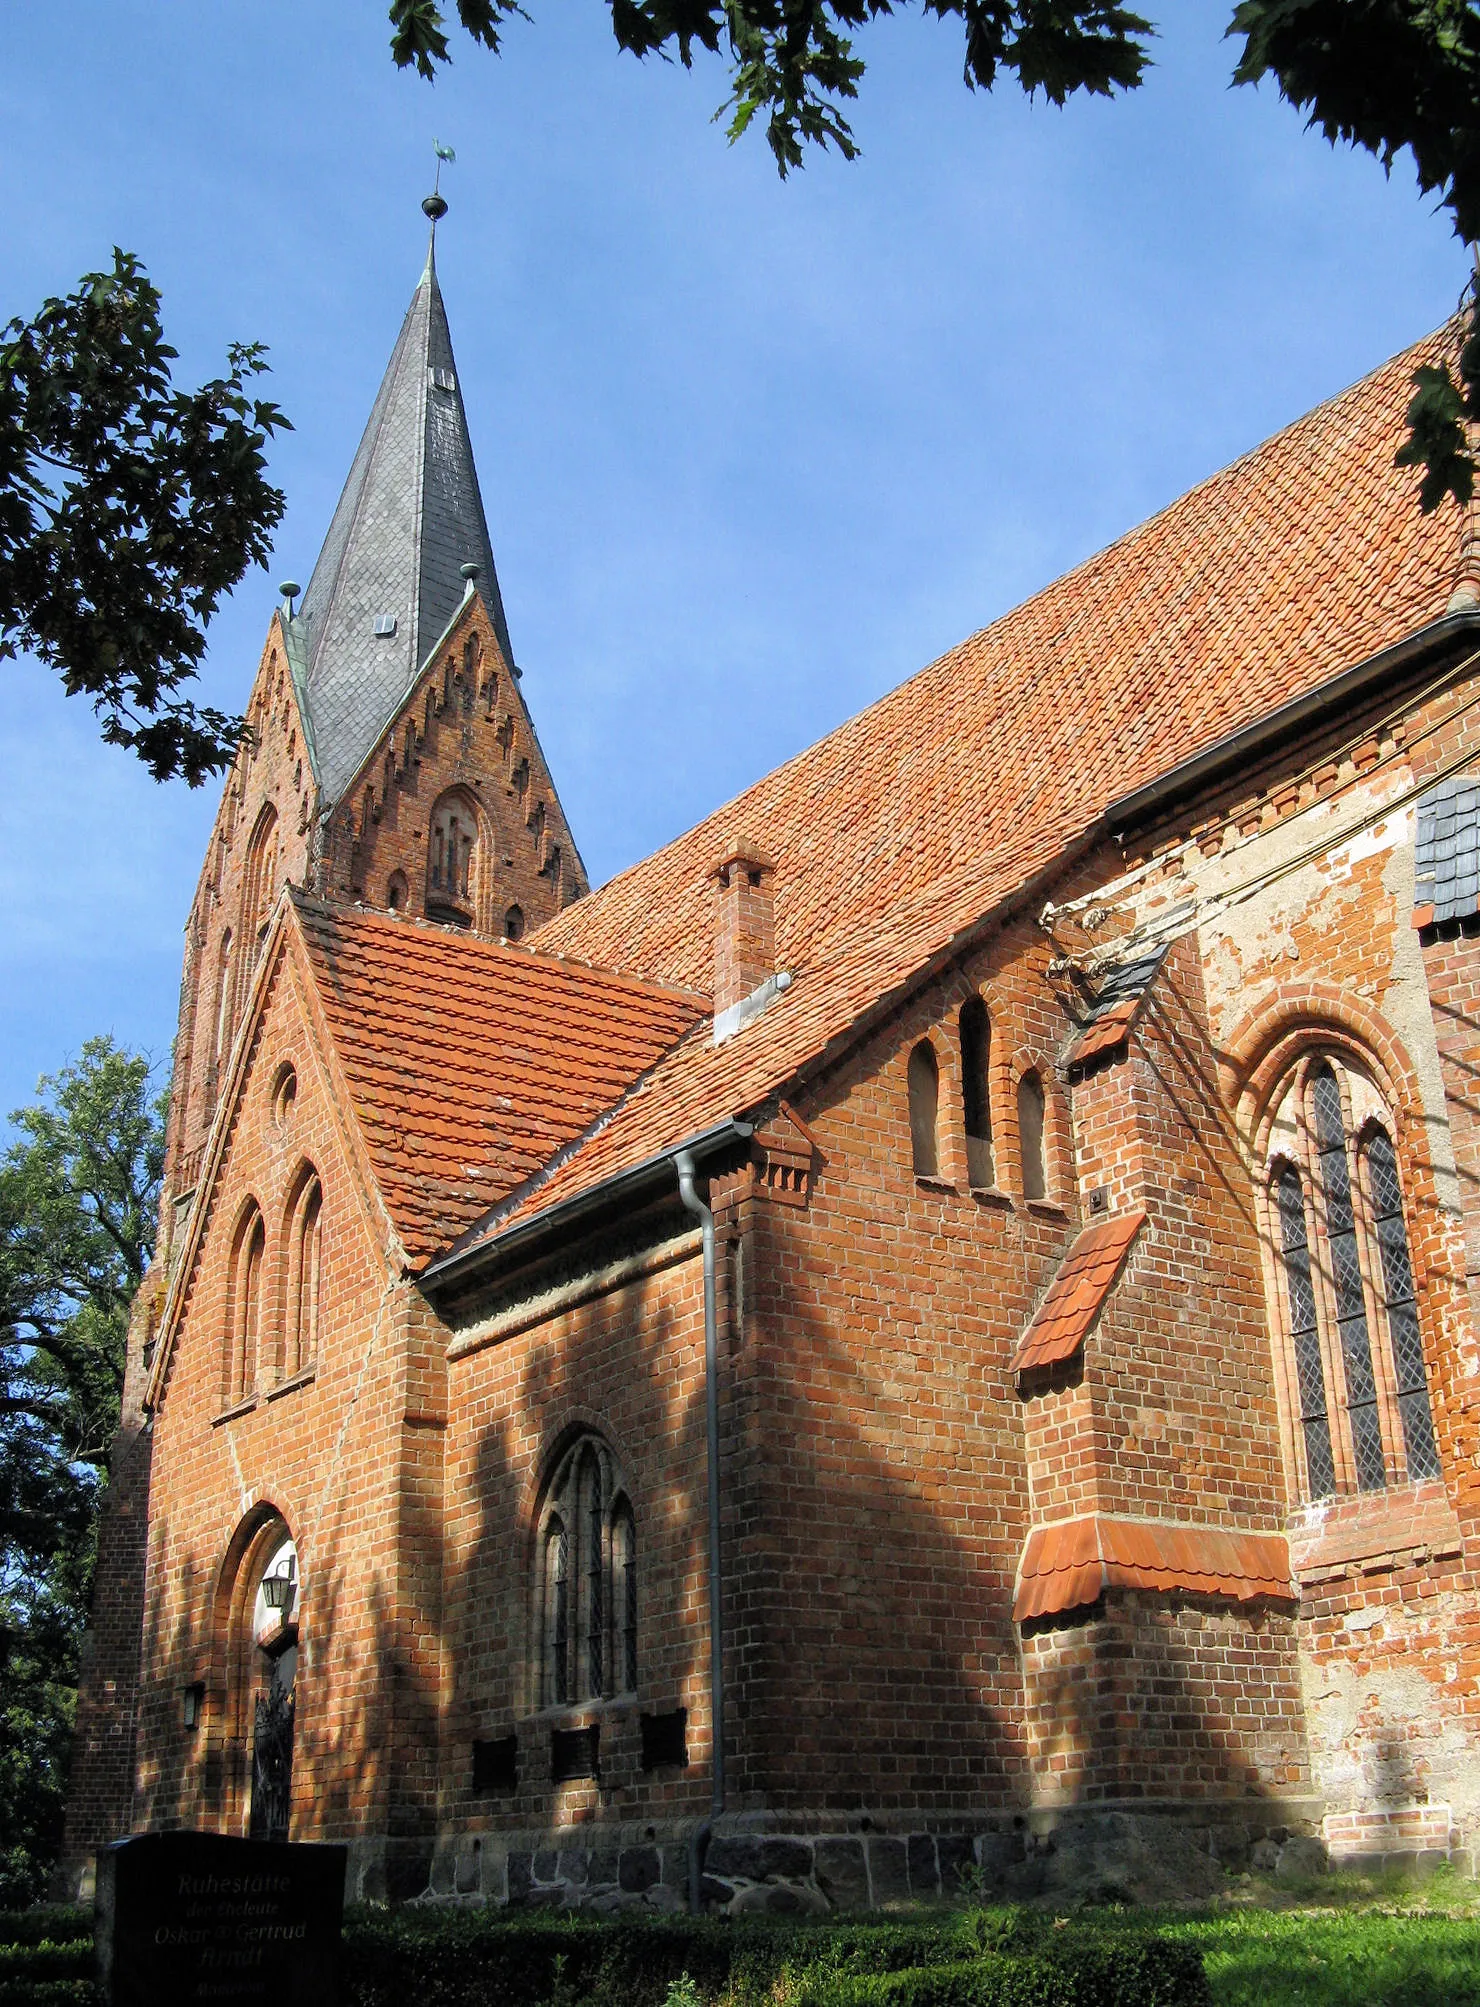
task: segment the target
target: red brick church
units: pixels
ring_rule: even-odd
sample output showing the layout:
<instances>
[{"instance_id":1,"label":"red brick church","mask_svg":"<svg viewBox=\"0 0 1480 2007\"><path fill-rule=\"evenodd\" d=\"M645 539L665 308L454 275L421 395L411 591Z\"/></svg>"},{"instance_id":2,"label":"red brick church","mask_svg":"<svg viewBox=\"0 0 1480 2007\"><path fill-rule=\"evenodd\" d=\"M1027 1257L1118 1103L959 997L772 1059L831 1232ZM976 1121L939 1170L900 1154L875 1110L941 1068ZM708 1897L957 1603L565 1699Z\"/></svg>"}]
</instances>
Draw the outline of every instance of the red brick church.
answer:
<instances>
[{"instance_id":1,"label":"red brick church","mask_svg":"<svg viewBox=\"0 0 1480 2007\"><path fill-rule=\"evenodd\" d=\"M428 259L310 582L275 610L189 918L158 1263L136 1313L79 1721L68 1847L75 1883L105 1839L173 1827L350 1841L352 1896L815 1911L978 1890L1215 1888L1228 1870L1359 1855L1471 1861L1480 1831L1480 519L1419 512L1412 476L1393 467L1413 370L1453 340L1435 335L1219 474L601 889L590 890L525 698L497 582L442 296Z\"/></svg>"}]
</instances>

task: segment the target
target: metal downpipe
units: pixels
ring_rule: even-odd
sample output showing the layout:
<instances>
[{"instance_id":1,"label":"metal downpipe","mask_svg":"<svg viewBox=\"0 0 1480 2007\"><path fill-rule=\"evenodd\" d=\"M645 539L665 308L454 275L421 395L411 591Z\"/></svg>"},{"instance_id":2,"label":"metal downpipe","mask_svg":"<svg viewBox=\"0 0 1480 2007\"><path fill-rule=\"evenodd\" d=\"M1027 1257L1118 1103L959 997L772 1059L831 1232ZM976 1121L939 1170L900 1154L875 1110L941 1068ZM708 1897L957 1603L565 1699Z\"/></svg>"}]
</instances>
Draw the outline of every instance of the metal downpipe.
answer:
<instances>
[{"instance_id":1,"label":"metal downpipe","mask_svg":"<svg viewBox=\"0 0 1480 2007\"><path fill-rule=\"evenodd\" d=\"M695 1162L691 1151L681 1149L673 1159L683 1206L700 1220L702 1235L708 1530L712 1790L710 1814L692 1832L689 1843L689 1896L691 1911L699 1913L703 1868L714 1821L725 1808L722 1562L720 1537L719 1409L718 1386L715 1226L712 1210L697 1195Z\"/></svg>"}]
</instances>

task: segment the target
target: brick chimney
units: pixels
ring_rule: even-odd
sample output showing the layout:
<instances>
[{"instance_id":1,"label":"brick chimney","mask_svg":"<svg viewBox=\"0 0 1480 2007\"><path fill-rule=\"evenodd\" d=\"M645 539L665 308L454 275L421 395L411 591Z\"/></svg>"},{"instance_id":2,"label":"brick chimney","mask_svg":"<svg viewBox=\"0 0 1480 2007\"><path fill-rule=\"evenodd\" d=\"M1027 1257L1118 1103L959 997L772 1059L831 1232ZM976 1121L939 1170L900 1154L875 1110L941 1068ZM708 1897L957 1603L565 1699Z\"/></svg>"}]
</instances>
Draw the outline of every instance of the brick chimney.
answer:
<instances>
[{"instance_id":1,"label":"brick chimney","mask_svg":"<svg viewBox=\"0 0 1480 2007\"><path fill-rule=\"evenodd\" d=\"M774 866L754 845L731 844L710 872L717 884L714 992L715 1018L739 1005L776 972L773 897Z\"/></svg>"}]
</instances>

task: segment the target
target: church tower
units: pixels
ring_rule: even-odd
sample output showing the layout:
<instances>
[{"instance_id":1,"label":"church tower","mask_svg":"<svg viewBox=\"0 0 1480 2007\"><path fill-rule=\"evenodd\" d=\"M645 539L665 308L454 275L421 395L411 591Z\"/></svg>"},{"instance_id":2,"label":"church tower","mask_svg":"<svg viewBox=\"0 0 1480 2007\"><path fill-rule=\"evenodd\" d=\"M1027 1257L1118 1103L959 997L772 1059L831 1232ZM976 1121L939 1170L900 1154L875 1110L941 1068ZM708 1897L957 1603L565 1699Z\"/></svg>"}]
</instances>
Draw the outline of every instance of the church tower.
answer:
<instances>
[{"instance_id":1,"label":"church tower","mask_svg":"<svg viewBox=\"0 0 1480 2007\"><path fill-rule=\"evenodd\" d=\"M225 786L188 919L156 1260L135 1304L80 1693L62 1879L70 1895L97 1845L132 1828L153 1435L144 1404L157 1327L218 1121L230 1120L222 1094L257 985L262 948L284 887L297 887L333 907L369 907L492 939L520 937L587 892L587 879L523 697L501 596L435 259L435 225L447 205L436 195L426 202L433 240L306 593L290 584L272 617L246 711L242 744Z\"/></svg>"},{"instance_id":2,"label":"church tower","mask_svg":"<svg viewBox=\"0 0 1480 2007\"><path fill-rule=\"evenodd\" d=\"M188 923L170 1124L162 1248L174 1243L188 1208L235 1033L242 1020L264 934L281 888L290 883L331 902L367 906L499 938L517 939L586 892L589 884L524 699L506 621L435 257L435 227L446 203L428 197L432 243L306 591L289 584L271 624L246 714L247 732L225 789Z\"/></svg>"}]
</instances>

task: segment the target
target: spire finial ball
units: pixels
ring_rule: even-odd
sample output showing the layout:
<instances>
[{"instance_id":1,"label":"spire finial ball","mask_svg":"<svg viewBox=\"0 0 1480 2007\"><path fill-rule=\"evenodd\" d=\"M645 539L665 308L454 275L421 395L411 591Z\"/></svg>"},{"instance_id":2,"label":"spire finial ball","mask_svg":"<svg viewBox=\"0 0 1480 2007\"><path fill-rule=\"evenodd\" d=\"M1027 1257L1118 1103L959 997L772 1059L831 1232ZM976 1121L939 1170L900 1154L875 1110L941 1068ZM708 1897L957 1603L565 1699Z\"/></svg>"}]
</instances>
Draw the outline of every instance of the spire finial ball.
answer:
<instances>
[{"instance_id":1,"label":"spire finial ball","mask_svg":"<svg viewBox=\"0 0 1480 2007\"><path fill-rule=\"evenodd\" d=\"M423 199L421 206L424 213L435 224L447 213L448 203L437 192Z\"/></svg>"}]
</instances>

